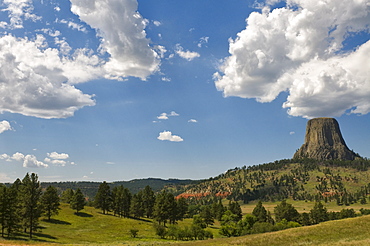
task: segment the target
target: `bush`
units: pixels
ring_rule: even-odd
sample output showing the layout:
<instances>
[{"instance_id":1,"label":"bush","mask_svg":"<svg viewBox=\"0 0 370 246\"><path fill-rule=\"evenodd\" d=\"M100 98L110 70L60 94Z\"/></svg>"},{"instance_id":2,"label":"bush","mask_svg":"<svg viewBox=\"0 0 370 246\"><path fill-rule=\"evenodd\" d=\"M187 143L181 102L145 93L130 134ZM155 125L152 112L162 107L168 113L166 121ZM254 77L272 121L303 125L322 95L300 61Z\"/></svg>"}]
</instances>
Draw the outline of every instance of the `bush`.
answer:
<instances>
[{"instance_id":1,"label":"bush","mask_svg":"<svg viewBox=\"0 0 370 246\"><path fill-rule=\"evenodd\" d=\"M136 238L138 234L139 230L137 229L130 229L130 233L131 237Z\"/></svg>"},{"instance_id":2,"label":"bush","mask_svg":"<svg viewBox=\"0 0 370 246\"><path fill-rule=\"evenodd\" d=\"M256 222L253 226L251 232L252 233L256 234L257 233L262 233L274 231L276 230L274 226L274 225L271 224L266 222Z\"/></svg>"},{"instance_id":3,"label":"bush","mask_svg":"<svg viewBox=\"0 0 370 246\"><path fill-rule=\"evenodd\" d=\"M163 239L164 239L167 233L167 232L166 228L163 225L157 224L155 222L154 226L156 234L157 235L161 237Z\"/></svg>"}]
</instances>

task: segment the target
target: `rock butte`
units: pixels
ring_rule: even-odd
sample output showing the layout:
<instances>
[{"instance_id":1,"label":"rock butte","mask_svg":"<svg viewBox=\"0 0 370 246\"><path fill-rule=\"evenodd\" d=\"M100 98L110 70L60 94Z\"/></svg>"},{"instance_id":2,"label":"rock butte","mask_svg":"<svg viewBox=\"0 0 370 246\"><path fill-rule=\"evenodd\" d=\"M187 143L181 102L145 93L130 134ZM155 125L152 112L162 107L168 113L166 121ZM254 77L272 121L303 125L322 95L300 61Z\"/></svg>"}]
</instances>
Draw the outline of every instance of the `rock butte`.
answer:
<instances>
[{"instance_id":1,"label":"rock butte","mask_svg":"<svg viewBox=\"0 0 370 246\"><path fill-rule=\"evenodd\" d=\"M341 134L338 122L333 118L315 118L308 121L306 129L305 142L301 147L294 155L294 159L304 158L308 158L320 160L340 159L341 160L354 160L355 158L360 156L349 149L346 144Z\"/></svg>"}]
</instances>

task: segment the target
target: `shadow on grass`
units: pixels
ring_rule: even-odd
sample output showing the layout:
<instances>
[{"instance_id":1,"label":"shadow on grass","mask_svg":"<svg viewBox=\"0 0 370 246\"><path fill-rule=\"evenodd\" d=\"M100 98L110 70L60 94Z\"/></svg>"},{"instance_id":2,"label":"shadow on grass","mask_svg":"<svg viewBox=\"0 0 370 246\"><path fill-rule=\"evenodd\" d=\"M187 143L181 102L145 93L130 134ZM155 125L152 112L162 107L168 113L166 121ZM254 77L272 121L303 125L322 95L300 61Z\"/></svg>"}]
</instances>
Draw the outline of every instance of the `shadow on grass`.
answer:
<instances>
[{"instance_id":1,"label":"shadow on grass","mask_svg":"<svg viewBox=\"0 0 370 246\"><path fill-rule=\"evenodd\" d=\"M52 219L48 220L49 219L44 219L41 221L54 224L67 225L71 225L71 223L69 223L69 222L56 219Z\"/></svg>"},{"instance_id":2,"label":"shadow on grass","mask_svg":"<svg viewBox=\"0 0 370 246\"><path fill-rule=\"evenodd\" d=\"M83 212L75 212L74 214L81 217L93 217L93 215Z\"/></svg>"},{"instance_id":3,"label":"shadow on grass","mask_svg":"<svg viewBox=\"0 0 370 246\"><path fill-rule=\"evenodd\" d=\"M45 240L40 238L53 239L58 239L55 237L47 234L41 233L34 233L35 236L40 237L36 239L35 238L31 238L34 240L41 241L47 241Z\"/></svg>"},{"instance_id":4,"label":"shadow on grass","mask_svg":"<svg viewBox=\"0 0 370 246\"><path fill-rule=\"evenodd\" d=\"M131 219L145 222L153 222L153 221L143 218L142 218L128 217Z\"/></svg>"}]
</instances>

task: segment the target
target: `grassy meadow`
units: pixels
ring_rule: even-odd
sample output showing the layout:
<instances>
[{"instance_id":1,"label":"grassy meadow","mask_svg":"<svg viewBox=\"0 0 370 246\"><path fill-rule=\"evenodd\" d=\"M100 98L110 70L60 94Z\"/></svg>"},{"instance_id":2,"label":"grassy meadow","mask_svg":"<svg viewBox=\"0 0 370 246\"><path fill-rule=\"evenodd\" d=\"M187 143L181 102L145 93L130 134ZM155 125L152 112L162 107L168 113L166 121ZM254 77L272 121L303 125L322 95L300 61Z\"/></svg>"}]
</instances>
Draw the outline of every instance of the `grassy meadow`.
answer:
<instances>
[{"instance_id":1,"label":"grassy meadow","mask_svg":"<svg viewBox=\"0 0 370 246\"><path fill-rule=\"evenodd\" d=\"M277 232L251 235L235 238L224 238L218 233L220 226L217 220L214 225L206 229L211 231L214 235L215 239L206 241L192 242L178 242L172 240L160 239L155 233L153 226L153 221L149 219L129 219L116 217L110 214L104 216L100 210L91 207L87 207L76 215L74 210L70 209L68 204L62 204L59 215L52 217L51 222L41 217L40 224L43 230L36 234L32 240L28 239L27 235L18 235L16 240L0 239L0 245L56 245L60 244L67 245L148 245L167 244L208 245L320 245L370 245L370 216L365 216L339 221L330 221L317 225L286 230ZM339 211L344 208L354 208L357 212L361 208L370 208L369 204L363 205L359 204L355 204L351 206L337 206L335 202L325 204L329 211ZM314 206L314 202L294 201L286 201L292 203L300 213L305 212L309 212ZM242 205L242 209L243 213L251 213L257 203L253 203ZM279 202L267 202L262 204L273 214L274 208ZM179 222L179 226L190 226L192 222L191 218ZM131 237L130 229L138 229L138 234L137 238Z\"/></svg>"}]
</instances>

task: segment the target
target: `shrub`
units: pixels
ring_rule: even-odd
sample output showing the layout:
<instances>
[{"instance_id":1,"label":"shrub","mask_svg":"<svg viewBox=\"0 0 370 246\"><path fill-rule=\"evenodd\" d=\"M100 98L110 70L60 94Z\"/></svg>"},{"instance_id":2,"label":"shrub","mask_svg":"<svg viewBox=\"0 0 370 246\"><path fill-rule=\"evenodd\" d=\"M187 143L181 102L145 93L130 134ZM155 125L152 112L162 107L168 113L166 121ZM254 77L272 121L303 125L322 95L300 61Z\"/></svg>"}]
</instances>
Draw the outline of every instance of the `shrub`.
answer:
<instances>
[{"instance_id":1,"label":"shrub","mask_svg":"<svg viewBox=\"0 0 370 246\"><path fill-rule=\"evenodd\" d=\"M130 233L131 237L136 238L138 234L139 230L137 229L130 229Z\"/></svg>"}]
</instances>

